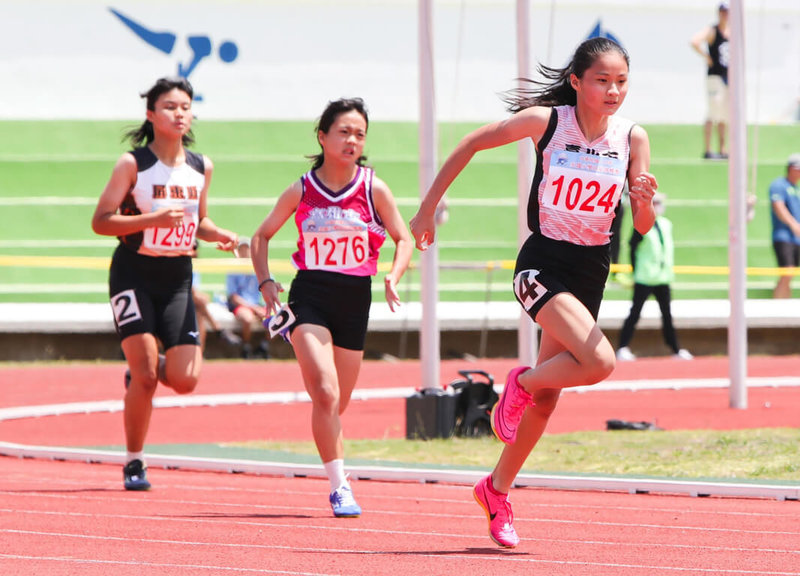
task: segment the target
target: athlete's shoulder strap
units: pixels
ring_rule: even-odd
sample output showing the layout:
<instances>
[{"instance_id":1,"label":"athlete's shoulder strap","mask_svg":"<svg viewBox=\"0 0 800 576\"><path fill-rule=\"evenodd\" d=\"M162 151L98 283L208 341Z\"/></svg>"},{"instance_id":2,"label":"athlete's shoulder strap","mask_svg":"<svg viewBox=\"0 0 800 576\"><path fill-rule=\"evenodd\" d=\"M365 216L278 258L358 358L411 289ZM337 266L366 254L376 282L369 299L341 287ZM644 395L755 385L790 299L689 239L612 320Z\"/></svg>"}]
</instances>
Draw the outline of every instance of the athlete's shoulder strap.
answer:
<instances>
[{"instance_id":1,"label":"athlete's shoulder strap","mask_svg":"<svg viewBox=\"0 0 800 576\"><path fill-rule=\"evenodd\" d=\"M205 170L204 158L202 154L194 152L189 150L185 150L186 156L186 161L188 165L201 174L204 174Z\"/></svg>"},{"instance_id":2,"label":"athlete's shoulder strap","mask_svg":"<svg viewBox=\"0 0 800 576\"><path fill-rule=\"evenodd\" d=\"M546 148L553 136L558 125L558 113L555 107L550 111L551 112L547 127L545 131L537 144L537 147L540 151Z\"/></svg>"},{"instance_id":3,"label":"athlete's shoulder strap","mask_svg":"<svg viewBox=\"0 0 800 576\"><path fill-rule=\"evenodd\" d=\"M133 149L130 152L135 158L137 165L137 172L142 172L153 166L158 160L156 156L148 146Z\"/></svg>"}]
</instances>

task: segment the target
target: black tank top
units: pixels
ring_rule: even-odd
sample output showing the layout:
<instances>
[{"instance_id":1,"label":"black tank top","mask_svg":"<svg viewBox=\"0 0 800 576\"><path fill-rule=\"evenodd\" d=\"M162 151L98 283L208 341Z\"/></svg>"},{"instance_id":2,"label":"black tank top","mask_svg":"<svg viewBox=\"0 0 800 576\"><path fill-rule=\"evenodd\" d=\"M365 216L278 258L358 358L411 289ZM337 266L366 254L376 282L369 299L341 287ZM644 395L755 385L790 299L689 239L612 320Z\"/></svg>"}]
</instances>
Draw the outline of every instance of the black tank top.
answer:
<instances>
[{"instance_id":1,"label":"black tank top","mask_svg":"<svg viewBox=\"0 0 800 576\"><path fill-rule=\"evenodd\" d=\"M727 85L728 78L728 66L729 58L728 39L723 36L718 25L714 27L715 34L714 39L709 45L709 53L712 63L708 70L708 75L720 76Z\"/></svg>"}]
</instances>

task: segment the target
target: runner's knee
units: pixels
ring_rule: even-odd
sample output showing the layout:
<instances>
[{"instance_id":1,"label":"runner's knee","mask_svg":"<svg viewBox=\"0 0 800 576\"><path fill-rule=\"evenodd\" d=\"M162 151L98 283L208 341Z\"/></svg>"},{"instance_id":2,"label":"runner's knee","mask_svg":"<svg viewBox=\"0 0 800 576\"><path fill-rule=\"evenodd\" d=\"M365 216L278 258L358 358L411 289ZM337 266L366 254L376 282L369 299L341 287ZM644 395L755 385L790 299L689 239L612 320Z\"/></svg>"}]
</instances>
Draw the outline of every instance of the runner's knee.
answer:
<instances>
[{"instance_id":1,"label":"runner's knee","mask_svg":"<svg viewBox=\"0 0 800 576\"><path fill-rule=\"evenodd\" d=\"M180 375L182 376L170 377L169 379L168 384L177 394L188 394L194 391L198 382L198 378L193 375Z\"/></svg>"}]
</instances>

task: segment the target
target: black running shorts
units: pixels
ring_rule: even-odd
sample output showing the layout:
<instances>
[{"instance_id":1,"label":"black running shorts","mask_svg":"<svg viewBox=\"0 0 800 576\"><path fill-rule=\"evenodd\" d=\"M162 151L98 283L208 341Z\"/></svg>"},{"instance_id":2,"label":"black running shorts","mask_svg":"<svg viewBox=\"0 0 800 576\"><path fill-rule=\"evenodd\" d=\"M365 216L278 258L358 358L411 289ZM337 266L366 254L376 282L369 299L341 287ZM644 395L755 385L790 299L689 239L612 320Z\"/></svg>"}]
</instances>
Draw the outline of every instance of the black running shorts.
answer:
<instances>
[{"instance_id":1,"label":"black running shorts","mask_svg":"<svg viewBox=\"0 0 800 576\"><path fill-rule=\"evenodd\" d=\"M533 320L541 309L556 293L567 292L573 294L589 311L596 321L610 267L610 252L608 244L599 246L581 246L566 242L553 240L540 235L531 235L522 246L518 255L514 275L514 292L517 299Z\"/></svg>"},{"instance_id":2,"label":"black running shorts","mask_svg":"<svg viewBox=\"0 0 800 576\"><path fill-rule=\"evenodd\" d=\"M330 332L335 346L352 350L363 350L366 336L371 302L371 277L347 275L335 272L312 270L300 270L292 282L288 300L289 306L297 319L290 329L292 331L301 324L312 324L326 327Z\"/></svg>"},{"instance_id":3,"label":"black running shorts","mask_svg":"<svg viewBox=\"0 0 800 576\"><path fill-rule=\"evenodd\" d=\"M191 296L192 276L192 262L189 256L169 257L153 257L138 254L120 244L113 254L109 276L109 294L116 327L121 340L135 334L150 333L159 338L165 350L178 345L200 345L194 304Z\"/></svg>"}]
</instances>

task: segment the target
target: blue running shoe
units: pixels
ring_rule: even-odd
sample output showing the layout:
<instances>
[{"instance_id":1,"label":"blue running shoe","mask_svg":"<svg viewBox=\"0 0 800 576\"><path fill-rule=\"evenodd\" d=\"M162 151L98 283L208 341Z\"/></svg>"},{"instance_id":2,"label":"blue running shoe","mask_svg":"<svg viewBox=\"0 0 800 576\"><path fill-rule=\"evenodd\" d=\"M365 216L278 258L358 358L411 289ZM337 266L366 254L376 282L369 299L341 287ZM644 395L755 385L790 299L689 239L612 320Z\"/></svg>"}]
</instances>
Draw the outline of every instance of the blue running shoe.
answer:
<instances>
[{"instance_id":1,"label":"blue running shoe","mask_svg":"<svg viewBox=\"0 0 800 576\"><path fill-rule=\"evenodd\" d=\"M145 491L150 489L151 485L146 478L146 468L141 460L135 459L125 465L123 472L124 478L124 486L126 490L137 491Z\"/></svg>"},{"instance_id":2,"label":"blue running shoe","mask_svg":"<svg viewBox=\"0 0 800 576\"><path fill-rule=\"evenodd\" d=\"M330 493L329 500L335 517L359 517L361 514L361 508L357 503L354 498L351 488L347 486L343 486Z\"/></svg>"}]
</instances>

